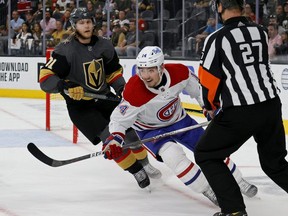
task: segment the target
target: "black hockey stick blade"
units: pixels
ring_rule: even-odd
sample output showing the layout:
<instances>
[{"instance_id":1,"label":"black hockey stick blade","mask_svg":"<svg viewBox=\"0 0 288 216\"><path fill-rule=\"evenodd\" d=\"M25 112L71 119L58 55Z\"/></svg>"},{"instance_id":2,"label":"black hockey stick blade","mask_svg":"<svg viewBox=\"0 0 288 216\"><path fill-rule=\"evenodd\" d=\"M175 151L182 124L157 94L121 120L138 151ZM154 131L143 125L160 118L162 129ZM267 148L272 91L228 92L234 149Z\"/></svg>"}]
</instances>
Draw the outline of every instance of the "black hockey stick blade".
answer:
<instances>
[{"instance_id":1,"label":"black hockey stick blade","mask_svg":"<svg viewBox=\"0 0 288 216\"><path fill-rule=\"evenodd\" d=\"M93 98L94 99L98 99L112 101L120 102L121 100L122 99L116 96L112 97L114 96L110 96L94 93L88 92L84 92L84 96L87 97ZM69 95L68 90L64 90L64 93L68 95Z\"/></svg>"},{"instance_id":2,"label":"black hockey stick blade","mask_svg":"<svg viewBox=\"0 0 288 216\"><path fill-rule=\"evenodd\" d=\"M71 159L65 160L56 160L51 158L46 155L33 143L29 143L27 146L28 151L35 157L42 162L49 166L53 167L57 167L69 164L87 159L93 157L99 156L100 155L104 153L100 152L97 152L85 155Z\"/></svg>"},{"instance_id":3,"label":"black hockey stick blade","mask_svg":"<svg viewBox=\"0 0 288 216\"><path fill-rule=\"evenodd\" d=\"M195 109L185 108L184 107L185 111L189 112L193 112L203 114L203 110Z\"/></svg>"},{"instance_id":4,"label":"black hockey stick blade","mask_svg":"<svg viewBox=\"0 0 288 216\"><path fill-rule=\"evenodd\" d=\"M122 100L119 97L115 96L114 97L112 96L103 95L94 93L86 92L84 92L84 96L87 97L93 98L95 99L99 99L113 101L119 102Z\"/></svg>"}]
</instances>

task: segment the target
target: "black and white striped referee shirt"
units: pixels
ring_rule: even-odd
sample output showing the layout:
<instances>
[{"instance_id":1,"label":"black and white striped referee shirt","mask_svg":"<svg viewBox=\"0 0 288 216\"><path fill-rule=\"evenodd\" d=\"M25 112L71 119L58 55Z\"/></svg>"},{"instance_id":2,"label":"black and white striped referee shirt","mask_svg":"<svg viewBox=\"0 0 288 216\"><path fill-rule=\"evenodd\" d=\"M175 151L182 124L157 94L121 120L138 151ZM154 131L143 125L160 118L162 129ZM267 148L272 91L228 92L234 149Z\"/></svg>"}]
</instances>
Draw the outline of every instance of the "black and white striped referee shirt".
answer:
<instances>
[{"instance_id":1,"label":"black and white striped referee shirt","mask_svg":"<svg viewBox=\"0 0 288 216\"><path fill-rule=\"evenodd\" d=\"M224 109L228 107L235 106L249 105L257 103L276 97L278 90L270 68L268 53L268 38L267 31L262 27L254 23L250 23L245 17L235 17L226 21L224 26L210 35L206 38L200 63L199 72L199 77L202 88L202 92L205 108L209 110L221 107Z\"/></svg>"}]
</instances>

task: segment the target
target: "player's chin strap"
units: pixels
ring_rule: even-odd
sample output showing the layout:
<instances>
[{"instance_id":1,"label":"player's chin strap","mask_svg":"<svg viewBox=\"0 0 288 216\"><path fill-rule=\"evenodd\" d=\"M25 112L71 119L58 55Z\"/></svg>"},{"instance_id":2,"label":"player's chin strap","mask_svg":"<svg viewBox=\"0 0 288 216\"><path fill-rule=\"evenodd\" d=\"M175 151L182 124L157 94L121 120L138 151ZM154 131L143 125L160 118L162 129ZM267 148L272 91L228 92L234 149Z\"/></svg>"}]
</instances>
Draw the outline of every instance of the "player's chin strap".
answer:
<instances>
[{"instance_id":1,"label":"player's chin strap","mask_svg":"<svg viewBox=\"0 0 288 216\"><path fill-rule=\"evenodd\" d=\"M49 157L45 154L33 143L29 143L27 146L29 152L35 157L42 162L52 167L57 167L62 166L80 161L94 157L96 157L104 154L104 152L102 151L96 152L66 160L56 160ZM143 144L142 143L152 142L156 140L181 133L198 128L206 126L211 122L209 121L201 123L195 125L183 128L173 131L162 134L152 137L130 143L124 145L123 148L127 148L140 147L138 146Z\"/></svg>"}]
</instances>

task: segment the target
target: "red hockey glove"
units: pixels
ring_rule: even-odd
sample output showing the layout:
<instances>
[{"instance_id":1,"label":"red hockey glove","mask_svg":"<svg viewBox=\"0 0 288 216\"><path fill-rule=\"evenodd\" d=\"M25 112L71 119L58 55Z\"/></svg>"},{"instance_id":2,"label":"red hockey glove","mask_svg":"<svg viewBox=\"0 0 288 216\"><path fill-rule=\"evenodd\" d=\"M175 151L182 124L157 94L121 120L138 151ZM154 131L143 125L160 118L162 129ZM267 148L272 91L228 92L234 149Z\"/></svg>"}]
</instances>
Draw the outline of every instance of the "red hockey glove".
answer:
<instances>
[{"instance_id":1,"label":"red hockey glove","mask_svg":"<svg viewBox=\"0 0 288 216\"><path fill-rule=\"evenodd\" d=\"M121 156L122 154L122 147L124 143L124 135L119 133L115 134L112 134L107 138L103 144L102 150L104 153L104 158L111 160Z\"/></svg>"}]
</instances>

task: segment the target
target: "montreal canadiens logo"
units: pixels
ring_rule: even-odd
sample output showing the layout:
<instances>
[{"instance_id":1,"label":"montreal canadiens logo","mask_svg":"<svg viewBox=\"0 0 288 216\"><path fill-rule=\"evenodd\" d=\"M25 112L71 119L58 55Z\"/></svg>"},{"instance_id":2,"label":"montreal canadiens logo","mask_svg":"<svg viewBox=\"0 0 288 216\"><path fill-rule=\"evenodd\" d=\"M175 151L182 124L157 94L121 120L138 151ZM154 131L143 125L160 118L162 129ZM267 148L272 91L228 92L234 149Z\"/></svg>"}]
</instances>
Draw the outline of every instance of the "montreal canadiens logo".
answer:
<instances>
[{"instance_id":1,"label":"montreal canadiens logo","mask_svg":"<svg viewBox=\"0 0 288 216\"><path fill-rule=\"evenodd\" d=\"M178 100L180 99L176 98L170 102L165 106L160 109L157 114L158 119L161 121L169 121L173 116L177 108L178 102Z\"/></svg>"}]
</instances>

